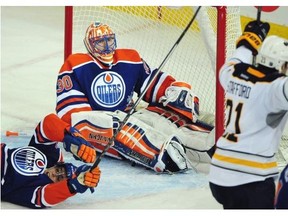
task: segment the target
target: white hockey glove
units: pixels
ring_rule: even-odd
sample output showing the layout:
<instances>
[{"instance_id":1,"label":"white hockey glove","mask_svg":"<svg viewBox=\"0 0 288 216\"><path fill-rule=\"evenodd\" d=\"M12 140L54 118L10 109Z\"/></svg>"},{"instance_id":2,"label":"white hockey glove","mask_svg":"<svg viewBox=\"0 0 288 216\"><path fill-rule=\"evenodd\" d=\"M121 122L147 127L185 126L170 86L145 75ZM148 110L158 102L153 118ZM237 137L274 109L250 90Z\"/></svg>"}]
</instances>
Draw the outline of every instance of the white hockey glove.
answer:
<instances>
[{"instance_id":1,"label":"white hockey glove","mask_svg":"<svg viewBox=\"0 0 288 216\"><path fill-rule=\"evenodd\" d=\"M192 86L187 83L183 82L173 82L165 91L165 95L161 97L160 96L159 103L163 103L163 106L168 107L180 114L187 117L193 121L194 123L197 121L199 114L199 98L191 91L191 87Z\"/></svg>"}]
</instances>

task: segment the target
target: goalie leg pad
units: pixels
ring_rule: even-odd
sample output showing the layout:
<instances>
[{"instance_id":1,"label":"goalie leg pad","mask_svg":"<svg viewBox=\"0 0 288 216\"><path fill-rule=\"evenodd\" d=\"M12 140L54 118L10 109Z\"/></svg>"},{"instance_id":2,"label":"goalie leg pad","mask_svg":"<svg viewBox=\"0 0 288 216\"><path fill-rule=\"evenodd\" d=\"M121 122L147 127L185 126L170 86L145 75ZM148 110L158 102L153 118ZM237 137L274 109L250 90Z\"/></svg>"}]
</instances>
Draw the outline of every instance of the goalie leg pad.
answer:
<instances>
[{"instance_id":1,"label":"goalie leg pad","mask_svg":"<svg viewBox=\"0 0 288 216\"><path fill-rule=\"evenodd\" d=\"M84 137L89 142L95 147L98 152L102 152L105 147L109 142L109 141L113 136L113 121L112 112L96 111L82 111L84 112L73 113L71 117L71 122L72 126L79 130ZM123 159L122 156L112 147L107 151L106 155L115 158L119 159Z\"/></svg>"},{"instance_id":2,"label":"goalie leg pad","mask_svg":"<svg viewBox=\"0 0 288 216\"><path fill-rule=\"evenodd\" d=\"M130 116L126 124L122 127L120 131L117 135L114 147L124 157L137 163L153 169L153 162L158 155L163 144L167 137L167 135L155 130L155 129L138 119L132 116Z\"/></svg>"},{"instance_id":3,"label":"goalie leg pad","mask_svg":"<svg viewBox=\"0 0 288 216\"><path fill-rule=\"evenodd\" d=\"M198 120L194 123L189 122L182 119L176 114L159 107L148 107L148 108L140 110L133 114L133 116L149 125L164 134L170 135L177 134L177 137L181 140L187 151L186 152L188 159L199 162L209 163L211 160L211 151L215 144L215 133L213 123L215 116L207 113L202 115L202 119L207 121Z\"/></svg>"},{"instance_id":4,"label":"goalie leg pad","mask_svg":"<svg viewBox=\"0 0 288 216\"><path fill-rule=\"evenodd\" d=\"M214 148L215 144L215 129L210 130L212 131L202 130L200 126L200 128L195 126L195 124L193 128L190 124L190 127L180 127L177 132L178 135L183 142L183 144L185 147L187 151L187 156L189 160L194 161L208 163L211 161L211 150Z\"/></svg>"},{"instance_id":5,"label":"goalie leg pad","mask_svg":"<svg viewBox=\"0 0 288 216\"><path fill-rule=\"evenodd\" d=\"M163 109L158 107L149 107L146 109L142 109L133 114L133 118L134 117L138 119L159 131L165 134L173 134L177 128L179 122L179 124L181 124L181 120L179 116Z\"/></svg>"},{"instance_id":6,"label":"goalie leg pad","mask_svg":"<svg viewBox=\"0 0 288 216\"><path fill-rule=\"evenodd\" d=\"M127 122L116 137L116 141L114 146L120 154L124 157L128 159L151 169L157 172L176 172L183 171L187 170L188 164L188 160L185 153L185 149L181 142L178 138L173 135L171 136L161 132L140 120L136 118L132 114L129 118Z\"/></svg>"}]
</instances>

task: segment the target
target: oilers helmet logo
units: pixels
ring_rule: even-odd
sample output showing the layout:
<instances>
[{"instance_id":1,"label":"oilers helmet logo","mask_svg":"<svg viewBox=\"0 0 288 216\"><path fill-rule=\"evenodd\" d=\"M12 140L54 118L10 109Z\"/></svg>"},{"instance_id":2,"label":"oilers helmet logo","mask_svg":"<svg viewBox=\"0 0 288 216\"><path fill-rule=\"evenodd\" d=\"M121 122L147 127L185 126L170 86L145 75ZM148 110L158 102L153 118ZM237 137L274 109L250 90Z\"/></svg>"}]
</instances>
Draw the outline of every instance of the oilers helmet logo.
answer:
<instances>
[{"instance_id":1,"label":"oilers helmet logo","mask_svg":"<svg viewBox=\"0 0 288 216\"><path fill-rule=\"evenodd\" d=\"M114 107L121 103L124 97L126 88L125 89L125 84L122 77L118 74L114 72L110 71L106 71L96 76L92 83L91 88L92 97L99 105L104 106L109 108Z\"/></svg>"}]
</instances>

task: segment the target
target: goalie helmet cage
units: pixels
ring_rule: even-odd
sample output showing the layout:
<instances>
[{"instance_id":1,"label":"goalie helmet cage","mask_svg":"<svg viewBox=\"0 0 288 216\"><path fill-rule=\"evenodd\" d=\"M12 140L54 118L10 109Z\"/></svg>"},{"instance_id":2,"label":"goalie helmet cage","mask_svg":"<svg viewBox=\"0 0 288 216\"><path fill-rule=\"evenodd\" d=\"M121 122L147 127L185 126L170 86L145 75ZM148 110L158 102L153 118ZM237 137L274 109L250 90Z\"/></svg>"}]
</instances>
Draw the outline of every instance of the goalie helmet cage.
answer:
<instances>
[{"instance_id":1,"label":"goalie helmet cage","mask_svg":"<svg viewBox=\"0 0 288 216\"><path fill-rule=\"evenodd\" d=\"M196 18L196 19L162 69L163 71L172 75L179 81L185 81L190 83L194 91L200 98L200 112L213 114L216 128L216 139L221 136L224 129L224 101L225 95L216 75L227 58L232 54L235 49L235 41L241 34L240 11L240 7L227 7L223 6L211 7L202 6ZM146 6L65 6L65 27L64 60L72 53L83 52L87 52L84 45L83 41L86 30L90 23L98 21L109 25L116 35L118 48L127 48L136 49L142 58L147 62L151 69L157 68L163 60L177 40L191 19L197 7L188 6L178 7ZM201 115L200 118L206 121L211 121L211 115ZM285 145L286 152L288 148L287 141ZM280 161L285 161L281 155Z\"/></svg>"}]
</instances>

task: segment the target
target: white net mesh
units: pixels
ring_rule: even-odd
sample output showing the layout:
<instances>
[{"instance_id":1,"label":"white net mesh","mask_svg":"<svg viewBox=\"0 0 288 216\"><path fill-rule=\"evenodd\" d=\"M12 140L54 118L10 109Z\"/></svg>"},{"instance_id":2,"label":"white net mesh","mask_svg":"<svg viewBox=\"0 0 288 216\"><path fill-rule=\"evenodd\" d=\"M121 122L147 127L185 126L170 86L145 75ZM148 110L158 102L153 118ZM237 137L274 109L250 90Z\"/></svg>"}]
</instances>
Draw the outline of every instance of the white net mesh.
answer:
<instances>
[{"instance_id":1,"label":"white net mesh","mask_svg":"<svg viewBox=\"0 0 288 216\"><path fill-rule=\"evenodd\" d=\"M86 51L83 41L86 29L92 22L99 21L109 25L116 34L118 48L129 48L136 49L152 69L158 68L185 28L193 16L196 7L178 7L136 6L115 6L103 7L97 6L77 7L73 7L73 53ZM216 86L215 73L216 51L216 43L219 38L216 31L217 27L217 9L214 7L202 7L197 18L167 62L162 71L172 74L178 81L182 80L190 83L194 91L200 98L200 110L206 113L210 113L215 114ZM241 33L239 7L227 7L226 20L226 35L225 52L227 57L231 56L235 48L235 42ZM277 156L280 165L287 163L288 147L287 132L284 133L280 147L281 151Z\"/></svg>"},{"instance_id":2,"label":"white net mesh","mask_svg":"<svg viewBox=\"0 0 288 216\"><path fill-rule=\"evenodd\" d=\"M288 131L288 127L286 124L286 129L285 129L283 134L281 138L280 147L279 145L279 150L276 156L277 158L278 165L281 169L285 167L287 165L288 161Z\"/></svg>"},{"instance_id":3,"label":"white net mesh","mask_svg":"<svg viewBox=\"0 0 288 216\"><path fill-rule=\"evenodd\" d=\"M131 48L136 49L152 69L157 68L162 62L191 19L196 8L188 7L174 8L145 6L139 7L135 6L125 7L99 7L74 7L73 42L73 52L86 52L83 42L84 33L89 24L94 21L100 21L109 25L116 34L118 48ZM215 69L216 29L217 24L216 19L217 12L216 8L210 7L202 7L198 15L197 19L182 40L162 70L173 75L176 79L187 81L191 84L195 92L199 95L201 110L214 113L215 109ZM239 11L238 7L231 7L231 17L234 18L234 22L231 26L240 28ZM236 39L239 35L239 33L229 37L231 41L230 48L234 49ZM200 24L206 27L201 29Z\"/></svg>"}]
</instances>

